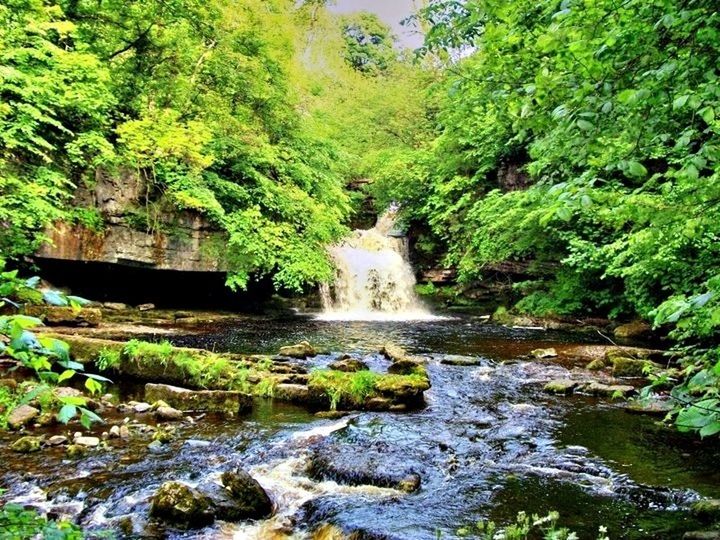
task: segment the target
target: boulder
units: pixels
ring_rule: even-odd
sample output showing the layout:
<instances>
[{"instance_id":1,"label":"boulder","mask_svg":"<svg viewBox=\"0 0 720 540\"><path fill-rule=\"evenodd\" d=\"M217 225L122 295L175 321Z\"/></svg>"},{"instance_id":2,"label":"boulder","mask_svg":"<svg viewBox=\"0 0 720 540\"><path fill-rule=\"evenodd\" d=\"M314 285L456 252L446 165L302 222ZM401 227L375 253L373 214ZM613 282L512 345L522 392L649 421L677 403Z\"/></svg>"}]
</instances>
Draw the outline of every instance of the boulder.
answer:
<instances>
[{"instance_id":1,"label":"boulder","mask_svg":"<svg viewBox=\"0 0 720 540\"><path fill-rule=\"evenodd\" d=\"M40 411L34 407L27 405L20 405L11 411L7 418L7 424L12 429L18 429L28 424L40 414Z\"/></svg>"},{"instance_id":2,"label":"boulder","mask_svg":"<svg viewBox=\"0 0 720 540\"><path fill-rule=\"evenodd\" d=\"M586 369L593 371L598 371L604 369L606 366L605 361L601 359L596 359L592 361L586 366Z\"/></svg>"},{"instance_id":3,"label":"boulder","mask_svg":"<svg viewBox=\"0 0 720 540\"><path fill-rule=\"evenodd\" d=\"M636 321L621 325L615 328L614 333L615 337L625 339L638 339L648 337L652 331L652 327L647 323L643 321Z\"/></svg>"},{"instance_id":4,"label":"boulder","mask_svg":"<svg viewBox=\"0 0 720 540\"><path fill-rule=\"evenodd\" d=\"M149 401L153 402L162 400L171 407L183 411L219 412L233 415L252 408L252 399L250 395L235 391L207 390L198 391L169 385L148 383L145 387L145 398Z\"/></svg>"},{"instance_id":5,"label":"boulder","mask_svg":"<svg viewBox=\"0 0 720 540\"><path fill-rule=\"evenodd\" d=\"M293 358L304 359L316 356L317 352L308 341L303 341L294 345L281 347L278 353L282 356L285 356Z\"/></svg>"},{"instance_id":6,"label":"boulder","mask_svg":"<svg viewBox=\"0 0 720 540\"><path fill-rule=\"evenodd\" d=\"M691 508L691 513L700 520L707 523L720 522L720 499L703 499L694 503Z\"/></svg>"},{"instance_id":7,"label":"boulder","mask_svg":"<svg viewBox=\"0 0 720 540\"><path fill-rule=\"evenodd\" d=\"M23 453L29 453L38 451L41 449L42 441L41 437L24 436L12 443L10 447L14 452Z\"/></svg>"},{"instance_id":8,"label":"boulder","mask_svg":"<svg viewBox=\"0 0 720 540\"><path fill-rule=\"evenodd\" d=\"M369 370L368 365L364 362L358 359L352 358L342 358L344 359L339 359L329 364L329 368L337 371L348 372L352 372L365 371Z\"/></svg>"},{"instance_id":9,"label":"boulder","mask_svg":"<svg viewBox=\"0 0 720 540\"><path fill-rule=\"evenodd\" d=\"M418 363L408 358L405 358L394 361L388 368L388 373L392 374L403 375L409 375L415 373L424 368Z\"/></svg>"},{"instance_id":10,"label":"boulder","mask_svg":"<svg viewBox=\"0 0 720 540\"><path fill-rule=\"evenodd\" d=\"M102 320L102 313L100 309L83 307L79 308L60 306L34 305L27 305L24 309L24 313L29 316L40 318L43 322L49 326L98 326Z\"/></svg>"},{"instance_id":11,"label":"boulder","mask_svg":"<svg viewBox=\"0 0 720 540\"><path fill-rule=\"evenodd\" d=\"M647 360L645 360L627 357L620 357L616 356L612 358L612 366L613 364L612 375L615 377L645 377L648 372L661 367Z\"/></svg>"},{"instance_id":12,"label":"boulder","mask_svg":"<svg viewBox=\"0 0 720 540\"><path fill-rule=\"evenodd\" d=\"M259 483L246 472L240 469L233 471L229 471L222 474L221 479L222 485L227 489L237 506L237 510L241 515L240 519L263 519L272 515L273 511L273 504L271 499Z\"/></svg>"},{"instance_id":13,"label":"boulder","mask_svg":"<svg viewBox=\"0 0 720 540\"><path fill-rule=\"evenodd\" d=\"M596 396L611 397L616 396L627 397L635 393L636 389L632 386L626 385L608 385L597 382L592 382L582 387L582 391Z\"/></svg>"},{"instance_id":14,"label":"boulder","mask_svg":"<svg viewBox=\"0 0 720 540\"><path fill-rule=\"evenodd\" d=\"M175 525L188 528L202 528L212 523L215 519L215 513L210 499L195 489L181 482L171 481L163 483L152 499L150 512L151 516Z\"/></svg>"},{"instance_id":15,"label":"boulder","mask_svg":"<svg viewBox=\"0 0 720 540\"><path fill-rule=\"evenodd\" d=\"M579 384L579 382L568 379L556 379L548 382L544 387L544 391L550 393L557 394L561 394L565 395L572 394L574 390Z\"/></svg>"},{"instance_id":16,"label":"boulder","mask_svg":"<svg viewBox=\"0 0 720 540\"><path fill-rule=\"evenodd\" d=\"M381 348L380 353L388 359L395 362L406 359L408 354L403 348L397 345L391 343L387 343Z\"/></svg>"}]
</instances>

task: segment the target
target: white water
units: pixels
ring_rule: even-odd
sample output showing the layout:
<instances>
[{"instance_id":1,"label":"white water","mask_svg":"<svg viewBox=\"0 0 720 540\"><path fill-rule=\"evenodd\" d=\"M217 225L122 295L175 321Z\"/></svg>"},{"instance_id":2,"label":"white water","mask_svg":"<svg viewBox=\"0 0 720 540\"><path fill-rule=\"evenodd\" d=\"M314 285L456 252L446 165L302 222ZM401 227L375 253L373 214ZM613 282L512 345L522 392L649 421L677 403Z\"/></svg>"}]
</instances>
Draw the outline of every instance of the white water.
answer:
<instances>
[{"instance_id":1,"label":"white water","mask_svg":"<svg viewBox=\"0 0 720 540\"><path fill-rule=\"evenodd\" d=\"M328 249L337 269L334 284L321 286L321 295L324 311L318 318L325 320L427 320L436 318L425 307L417 296L414 289L416 282L413 270L408 260L407 240L388 235L395 225L396 209L392 209L379 218L374 228L367 230L357 230L341 243Z\"/></svg>"}]
</instances>

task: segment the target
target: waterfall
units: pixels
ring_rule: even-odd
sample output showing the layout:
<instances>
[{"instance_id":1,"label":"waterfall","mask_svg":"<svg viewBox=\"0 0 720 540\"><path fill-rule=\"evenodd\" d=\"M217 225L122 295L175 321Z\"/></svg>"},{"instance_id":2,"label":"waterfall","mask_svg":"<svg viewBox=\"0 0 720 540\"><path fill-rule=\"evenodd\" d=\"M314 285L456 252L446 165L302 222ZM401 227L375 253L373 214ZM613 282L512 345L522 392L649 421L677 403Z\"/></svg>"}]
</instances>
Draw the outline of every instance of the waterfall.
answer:
<instances>
[{"instance_id":1,"label":"waterfall","mask_svg":"<svg viewBox=\"0 0 720 540\"><path fill-rule=\"evenodd\" d=\"M321 286L321 295L324 312L320 318L331 320L413 320L434 318L415 294L414 287L416 282L413 270L408 260L408 239L393 236L392 231L396 223L397 208L392 208L379 218L375 226L368 230L356 230L342 242L328 248L336 268L334 284Z\"/></svg>"}]
</instances>

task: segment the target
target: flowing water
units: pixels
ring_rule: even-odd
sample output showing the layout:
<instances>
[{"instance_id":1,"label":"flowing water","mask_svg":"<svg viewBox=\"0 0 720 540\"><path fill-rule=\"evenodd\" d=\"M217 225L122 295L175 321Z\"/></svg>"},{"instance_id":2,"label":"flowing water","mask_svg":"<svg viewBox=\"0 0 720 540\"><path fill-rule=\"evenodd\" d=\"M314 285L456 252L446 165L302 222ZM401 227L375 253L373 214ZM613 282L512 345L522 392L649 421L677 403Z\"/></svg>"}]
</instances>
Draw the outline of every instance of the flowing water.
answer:
<instances>
[{"instance_id":1,"label":"flowing water","mask_svg":"<svg viewBox=\"0 0 720 540\"><path fill-rule=\"evenodd\" d=\"M391 209L379 218L374 228L367 230L356 230L340 244L330 247L329 251L336 268L334 284L321 286L321 295L324 311L318 318L329 320L429 320L434 318L421 302L415 292L415 275L408 259L407 239L391 234L395 226L396 209Z\"/></svg>"},{"instance_id":2,"label":"flowing water","mask_svg":"<svg viewBox=\"0 0 720 540\"><path fill-rule=\"evenodd\" d=\"M28 456L8 453L7 444L13 437L4 435L0 445L0 484L8 489L3 499L25 502L58 515L68 515L88 526L123 531L128 538L208 538L246 539L305 538L318 524L330 522L365 539L419 540L457 537L457 529L487 518L506 523L520 510L534 512L561 511L563 525L574 527L582 538L595 538L598 526L607 525L611 538L680 538L684 532L698 527L685 509L700 496L720 496L720 473L716 465L718 446L659 428L650 418L627 414L615 403L580 396L554 397L543 394L541 381L566 375L574 365L524 359L531 349L588 340L567 334L498 328L473 318L407 322L334 322L299 316L291 319L253 319L205 328L203 334L175 336L174 343L239 352L273 352L281 345L306 339L329 352L310 360L309 365L323 367L343 352L360 356L375 370L385 370L389 362L376 352L383 343L394 342L425 358L433 387L426 394L428 407L407 413L356 413L339 420L319 419L305 409L268 400L257 402L252 414L236 420L207 416L181 428L177 439L160 454L147 451L148 439L135 439L75 461L65 460L60 448ZM158 486L171 478L191 483L209 482L236 465L246 468L269 491L277 506L276 516L260 523L219 523L199 531L169 530L148 519L149 499ZM411 495L385 486L411 473L421 476L421 488ZM125 399L140 395L141 388L121 387ZM464 354L472 365L446 365ZM110 416L113 423L123 418Z\"/></svg>"}]
</instances>

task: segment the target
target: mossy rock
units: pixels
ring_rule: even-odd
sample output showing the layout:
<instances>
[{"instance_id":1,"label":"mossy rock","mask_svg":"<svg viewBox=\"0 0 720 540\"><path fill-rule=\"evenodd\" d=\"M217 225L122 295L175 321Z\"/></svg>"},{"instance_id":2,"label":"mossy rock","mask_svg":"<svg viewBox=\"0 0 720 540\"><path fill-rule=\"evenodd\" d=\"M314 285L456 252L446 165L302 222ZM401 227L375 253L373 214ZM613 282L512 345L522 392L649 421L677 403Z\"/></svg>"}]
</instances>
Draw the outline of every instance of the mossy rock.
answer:
<instances>
[{"instance_id":1,"label":"mossy rock","mask_svg":"<svg viewBox=\"0 0 720 540\"><path fill-rule=\"evenodd\" d=\"M14 452L23 453L30 453L39 451L41 448L43 440L41 437L25 436L12 443L10 447Z\"/></svg>"},{"instance_id":2,"label":"mossy rock","mask_svg":"<svg viewBox=\"0 0 720 540\"><path fill-rule=\"evenodd\" d=\"M598 371L603 369L607 366L606 365L605 361L601 359L597 359L592 361L586 366L586 369L593 371Z\"/></svg>"},{"instance_id":3,"label":"mossy rock","mask_svg":"<svg viewBox=\"0 0 720 540\"><path fill-rule=\"evenodd\" d=\"M235 391L213 390L194 390L165 384L147 383L145 387L145 399L151 402L161 401L178 410L187 411L218 412L233 415L252 408L252 400L250 395Z\"/></svg>"},{"instance_id":4,"label":"mossy rock","mask_svg":"<svg viewBox=\"0 0 720 540\"><path fill-rule=\"evenodd\" d=\"M720 523L720 499L703 499L694 503L691 508L691 513L700 520L709 523L716 522Z\"/></svg>"},{"instance_id":5,"label":"mossy rock","mask_svg":"<svg viewBox=\"0 0 720 540\"><path fill-rule=\"evenodd\" d=\"M170 481L163 484L153 497L150 512L151 516L175 525L188 528L202 528L212 523L215 519L215 514L210 499L198 491L183 483L174 481Z\"/></svg>"},{"instance_id":6,"label":"mossy rock","mask_svg":"<svg viewBox=\"0 0 720 540\"><path fill-rule=\"evenodd\" d=\"M549 393L566 395L573 394L574 389L578 386L579 382L568 379L556 379L548 382L544 387L544 391Z\"/></svg>"},{"instance_id":7,"label":"mossy rock","mask_svg":"<svg viewBox=\"0 0 720 540\"><path fill-rule=\"evenodd\" d=\"M650 361L626 357L615 356L612 359L613 370L612 368L612 375L616 377L634 377L632 378L646 377L648 372L659 368L660 367Z\"/></svg>"},{"instance_id":8,"label":"mossy rock","mask_svg":"<svg viewBox=\"0 0 720 540\"><path fill-rule=\"evenodd\" d=\"M37 305L29 305L24 307L24 313L29 316L36 317L40 319L49 326L98 326L102 320L102 313L100 309L96 308L75 307Z\"/></svg>"}]
</instances>

